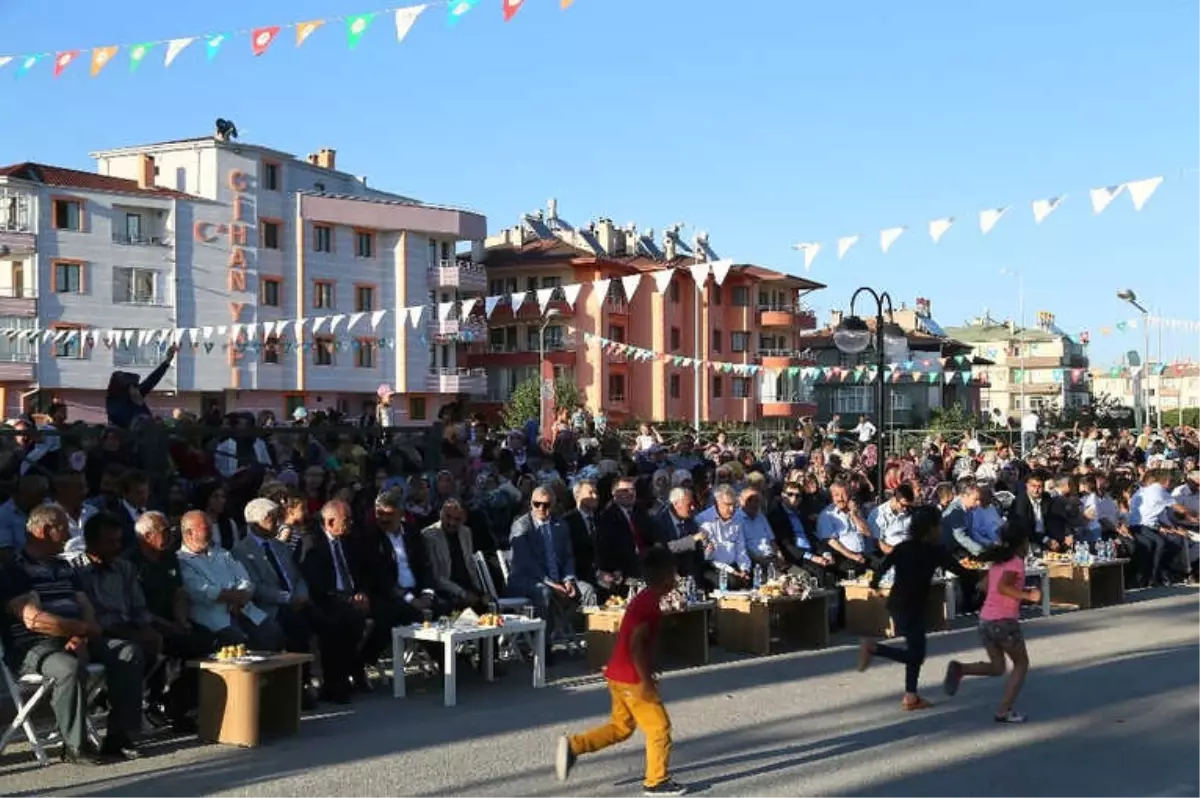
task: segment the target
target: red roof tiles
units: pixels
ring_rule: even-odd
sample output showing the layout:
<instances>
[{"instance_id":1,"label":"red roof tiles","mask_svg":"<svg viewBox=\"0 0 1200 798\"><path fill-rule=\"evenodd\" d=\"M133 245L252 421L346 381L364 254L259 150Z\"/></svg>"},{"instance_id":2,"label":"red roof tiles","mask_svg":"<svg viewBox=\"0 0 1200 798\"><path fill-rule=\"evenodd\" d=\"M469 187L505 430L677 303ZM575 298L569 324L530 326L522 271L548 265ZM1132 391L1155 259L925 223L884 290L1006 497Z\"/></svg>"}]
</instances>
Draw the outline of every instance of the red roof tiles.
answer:
<instances>
[{"instance_id":1,"label":"red roof tiles","mask_svg":"<svg viewBox=\"0 0 1200 798\"><path fill-rule=\"evenodd\" d=\"M143 189L138 185L137 181L66 168L30 162L25 162L8 166L0 167L0 177L8 177L63 188L113 193L136 194L166 198L197 199L191 195L167 188L157 187Z\"/></svg>"}]
</instances>

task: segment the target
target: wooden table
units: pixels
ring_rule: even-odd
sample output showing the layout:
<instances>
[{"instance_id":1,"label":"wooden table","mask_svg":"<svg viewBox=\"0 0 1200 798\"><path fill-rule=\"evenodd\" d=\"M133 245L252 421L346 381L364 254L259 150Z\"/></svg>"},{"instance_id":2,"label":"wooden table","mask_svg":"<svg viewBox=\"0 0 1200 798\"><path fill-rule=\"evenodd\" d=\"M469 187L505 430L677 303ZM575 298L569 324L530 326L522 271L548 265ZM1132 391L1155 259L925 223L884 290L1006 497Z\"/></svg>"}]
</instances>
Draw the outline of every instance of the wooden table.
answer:
<instances>
[{"instance_id":1,"label":"wooden table","mask_svg":"<svg viewBox=\"0 0 1200 798\"><path fill-rule=\"evenodd\" d=\"M299 731L301 710L302 666L314 659L310 654L280 653L267 655L264 659L254 662L209 660L190 661L186 664L199 670L198 738L202 741L257 748L265 739L292 735Z\"/></svg>"},{"instance_id":2,"label":"wooden table","mask_svg":"<svg viewBox=\"0 0 1200 798\"><path fill-rule=\"evenodd\" d=\"M817 590L804 599L799 596L762 596L747 592L715 594L718 606L717 617L717 643L727 650L764 656L794 648L823 648L829 646L829 591Z\"/></svg>"},{"instance_id":3,"label":"wooden table","mask_svg":"<svg viewBox=\"0 0 1200 798\"><path fill-rule=\"evenodd\" d=\"M868 581L862 580L840 582L840 587L844 590L846 603L845 614L846 629L854 634L867 637L878 636L894 637L896 633L893 622L885 606L891 589L882 586L876 591L871 591ZM953 590L953 584L947 580L935 579L930 591L926 613L926 632L942 631L948 628L947 603L948 592Z\"/></svg>"},{"instance_id":4,"label":"wooden table","mask_svg":"<svg viewBox=\"0 0 1200 798\"><path fill-rule=\"evenodd\" d=\"M1101 560L1085 565L1078 565L1071 562L1048 562L1047 567L1055 599L1059 603L1075 605L1081 609L1088 609L1124 603L1124 566L1128 559Z\"/></svg>"},{"instance_id":5,"label":"wooden table","mask_svg":"<svg viewBox=\"0 0 1200 798\"><path fill-rule=\"evenodd\" d=\"M685 610L663 612L660 625L655 660L659 666L683 668L707 664L709 660L709 613L718 605L714 600L690 603ZM624 616L624 608L597 607L584 609L588 627L585 634L588 667L596 671L605 667L615 646L621 621Z\"/></svg>"},{"instance_id":6,"label":"wooden table","mask_svg":"<svg viewBox=\"0 0 1200 798\"><path fill-rule=\"evenodd\" d=\"M404 698L406 694L404 663L405 640L413 640L438 643L444 646L443 673L444 693L443 702L445 707L455 707L457 699L457 648L460 643L482 639L483 649L481 657L486 681L494 681L494 653L496 639L502 636L533 635L532 651L533 659L533 688L545 687L545 620L504 615L504 626L451 626L443 630L434 625L429 627L417 624L392 628L393 666L393 698Z\"/></svg>"}]
</instances>

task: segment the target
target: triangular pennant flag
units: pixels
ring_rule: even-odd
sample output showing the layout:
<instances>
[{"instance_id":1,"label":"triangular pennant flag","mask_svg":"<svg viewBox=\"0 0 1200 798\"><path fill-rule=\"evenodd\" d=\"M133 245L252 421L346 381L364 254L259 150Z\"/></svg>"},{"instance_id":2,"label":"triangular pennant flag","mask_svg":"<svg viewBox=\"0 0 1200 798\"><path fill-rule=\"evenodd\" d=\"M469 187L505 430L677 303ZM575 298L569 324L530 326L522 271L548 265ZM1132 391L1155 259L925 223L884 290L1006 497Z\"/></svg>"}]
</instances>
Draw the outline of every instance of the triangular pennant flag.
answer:
<instances>
[{"instance_id":1,"label":"triangular pennant flag","mask_svg":"<svg viewBox=\"0 0 1200 798\"><path fill-rule=\"evenodd\" d=\"M806 271L810 270L811 266L815 259L821 248L821 244L814 242L797 243L793 248L803 253L804 259L804 267Z\"/></svg>"},{"instance_id":2,"label":"triangular pennant flag","mask_svg":"<svg viewBox=\"0 0 1200 798\"><path fill-rule=\"evenodd\" d=\"M347 331L352 331L353 329L362 319L366 315L365 312L358 312L350 314L347 325Z\"/></svg>"},{"instance_id":3,"label":"triangular pennant flag","mask_svg":"<svg viewBox=\"0 0 1200 798\"><path fill-rule=\"evenodd\" d=\"M929 222L929 233L935 244L939 242L941 237L951 228L955 221L955 217L943 217Z\"/></svg>"},{"instance_id":4,"label":"triangular pennant flag","mask_svg":"<svg viewBox=\"0 0 1200 798\"><path fill-rule=\"evenodd\" d=\"M520 9L524 1L525 0L503 0L503 13L504 21L507 22L513 18Z\"/></svg>"},{"instance_id":5,"label":"triangular pennant flag","mask_svg":"<svg viewBox=\"0 0 1200 798\"><path fill-rule=\"evenodd\" d=\"M906 226L900 226L881 230L880 235L880 244L882 252L886 254L895 242L906 230Z\"/></svg>"},{"instance_id":6,"label":"triangular pennant flag","mask_svg":"<svg viewBox=\"0 0 1200 798\"><path fill-rule=\"evenodd\" d=\"M479 0L450 0L448 7L448 25L454 25L478 4Z\"/></svg>"},{"instance_id":7,"label":"triangular pennant flag","mask_svg":"<svg viewBox=\"0 0 1200 798\"><path fill-rule=\"evenodd\" d=\"M53 74L55 78L59 77L66 67L70 65L78 56L80 51L76 50L60 52L56 55Z\"/></svg>"},{"instance_id":8,"label":"triangular pennant flag","mask_svg":"<svg viewBox=\"0 0 1200 798\"><path fill-rule=\"evenodd\" d=\"M91 77L95 77L112 59L118 50L118 46L107 46L93 49L91 60Z\"/></svg>"},{"instance_id":9,"label":"triangular pennant flag","mask_svg":"<svg viewBox=\"0 0 1200 798\"><path fill-rule=\"evenodd\" d=\"M314 20L303 22L296 25L296 34L295 41L296 47L301 46L311 34L324 24L324 20Z\"/></svg>"},{"instance_id":10,"label":"triangular pennant flag","mask_svg":"<svg viewBox=\"0 0 1200 798\"><path fill-rule=\"evenodd\" d=\"M320 316L315 318L312 328L312 331L314 335L319 333L329 318L328 316Z\"/></svg>"},{"instance_id":11,"label":"triangular pennant flag","mask_svg":"<svg viewBox=\"0 0 1200 798\"><path fill-rule=\"evenodd\" d=\"M424 306L414 306L406 308L406 315L408 323L415 328L419 326L425 309Z\"/></svg>"},{"instance_id":12,"label":"triangular pennant flag","mask_svg":"<svg viewBox=\"0 0 1200 798\"><path fill-rule=\"evenodd\" d=\"M347 44L349 49L354 49L357 45L375 17L374 13L356 15L351 17L346 20Z\"/></svg>"},{"instance_id":13,"label":"triangular pennant flag","mask_svg":"<svg viewBox=\"0 0 1200 798\"><path fill-rule=\"evenodd\" d=\"M512 312L514 316L518 313L525 300L526 296L526 292L515 292L510 295L510 303Z\"/></svg>"},{"instance_id":14,"label":"triangular pennant flag","mask_svg":"<svg viewBox=\"0 0 1200 798\"><path fill-rule=\"evenodd\" d=\"M554 291L554 287L541 288L536 292L536 296L540 312L545 315L549 302L551 301Z\"/></svg>"},{"instance_id":15,"label":"triangular pennant flag","mask_svg":"<svg viewBox=\"0 0 1200 798\"><path fill-rule=\"evenodd\" d=\"M980 212L979 219L981 232L985 235L989 233L1008 210L1008 206L992 209L986 209Z\"/></svg>"},{"instance_id":16,"label":"triangular pennant flag","mask_svg":"<svg viewBox=\"0 0 1200 798\"><path fill-rule=\"evenodd\" d=\"M839 260L843 259L846 254L858 241L860 237L857 233L853 235L847 236L838 239L837 246L837 254Z\"/></svg>"},{"instance_id":17,"label":"triangular pennant flag","mask_svg":"<svg viewBox=\"0 0 1200 798\"><path fill-rule=\"evenodd\" d=\"M621 278L621 282L627 302L632 302L636 291L640 283L641 278L640 274L625 275Z\"/></svg>"},{"instance_id":18,"label":"triangular pennant flag","mask_svg":"<svg viewBox=\"0 0 1200 798\"><path fill-rule=\"evenodd\" d=\"M450 302L438 303L438 321L448 321L455 307L456 303L452 301Z\"/></svg>"},{"instance_id":19,"label":"triangular pennant flag","mask_svg":"<svg viewBox=\"0 0 1200 798\"><path fill-rule=\"evenodd\" d=\"M371 325L372 329L376 329L386 314L386 310L376 310L371 315Z\"/></svg>"},{"instance_id":20,"label":"triangular pennant flag","mask_svg":"<svg viewBox=\"0 0 1200 798\"><path fill-rule=\"evenodd\" d=\"M496 307L503 298L502 296L487 296L485 299L485 317L490 319Z\"/></svg>"},{"instance_id":21,"label":"triangular pennant flag","mask_svg":"<svg viewBox=\"0 0 1200 798\"><path fill-rule=\"evenodd\" d=\"M664 269L653 272L653 276L658 290L660 294L665 294L671 282L674 271L673 269Z\"/></svg>"},{"instance_id":22,"label":"triangular pennant flag","mask_svg":"<svg viewBox=\"0 0 1200 798\"><path fill-rule=\"evenodd\" d=\"M711 272L716 285L721 286L729 273L733 265L732 259L721 259L711 263Z\"/></svg>"},{"instance_id":23,"label":"triangular pennant flag","mask_svg":"<svg viewBox=\"0 0 1200 798\"><path fill-rule=\"evenodd\" d=\"M605 302L608 296L611 282L611 278L603 278L592 282L592 296L597 297L599 303Z\"/></svg>"},{"instance_id":24,"label":"triangular pennant flag","mask_svg":"<svg viewBox=\"0 0 1200 798\"><path fill-rule=\"evenodd\" d=\"M251 39L252 51L254 56L260 56L266 52L276 39L280 31L280 26L270 26L254 29L251 33Z\"/></svg>"},{"instance_id":25,"label":"triangular pennant flag","mask_svg":"<svg viewBox=\"0 0 1200 798\"><path fill-rule=\"evenodd\" d=\"M170 67L177 56L195 40L195 37L189 37L170 40L168 43L164 63L164 67Z\"/></svg>"},{"instance_id":26,"label":"triangular pennant flag","mask_svg":"<svg viewBox=\"0 0 1200 798\"><path fill-rule=\"evenodd\" d=\"M565 300L570 307L574 309L583 284L575 283L562 286L562 288Z\"/></svg>"},{"instance_id":27,"label":"triangular pennant flag","mask_svg":"<svg viewBox=\"0 0 1200 798\"><path fill-rule=\"evenodd\" d=\"M1089 193L1094 213L1098 215L1104 211L1108 206L1125 188L1125 184L1119 185L1092 189Z\"/></svg>"},{"instance_id":28,"label":"triangular pennant flag","mask_svg":"<svg viewBox=\"0 0 1200 798\"><path fill-rule=\"evenodd\" d=\"M214 332L212 326L206 326L201 328L201 331L203 335L205 340L210 340Z\"/></svg>"},{"instance_id":29,"label":"triangular pennant flag","mask_svg":"<svg viewBox=\"0 0 1200 798\"><path fill-rule=\"evenodd\" d=\"M226 38L225 34L217 34L206 38L206 54L207 60L211 62L215 58Z\"/></svg>"},{"instance_id":30,"label":"triangular pennant flag","mask_svg":"<svg viewBox=\"0 0 1200 798\"><path fill-rule=\"evenodd\" d=\"M1060 205L1064 198L1063 196L1059 196L1049 198L1036 200L1032 202L1032 209L1036 225L1039 224L1053 212Z\"/></svg>"},{"instance_id":31,"label":"triangular pennant flag","mask_svg":"<svg viewBox=\"0 0 1200 798\"><path fill-rule=\"evenodd\" d=\"M710 264L705 261L693 263L689 268L693 280L697 286L702 286L706 281L710 271Z\"/></svg>"},{"instance_id":32,"label":"triangular pennant flag","mask_svg":"<svg viewBox=\"0 0 1200 798\"><path fill-rule=\"evenodd\" d=\"M345 320L345 314L336 314L331 318L330 325L330 334L337 334L337 329L340 323Z\"/></svg>"},{"instance_id":33,"label":"triangular pennant flag","mask_svg":"<svg viewBox=\"0 0 1200 798\"><path fill-rule=\"evenodd\" d=\"M0 69L1 69L13 60L14 56L0 56Z\"/></svg>"},{"instance_id":34,"label":"triangular pennant flag","mask_svg":"<svg viewBox=\"0 0 1200 798\"><path fill-rule=\"evenodd\" d=\"M426 5L419 5L410 7L397 9L395 13L395 19L397 42L402 42L406 37L410 31L419 15L426 9Z\"/></svg>"},{"instance_id":35,"label":"triangular pennant flag","mask_svg":"<svg viewBox=\"0 0 1200 798\"><path fill-rule=\"evenodd\" d=\"M573 4L574 0L561 0L560 4L562 9L565 10Z\"/></svg>"},{"instance_id":36,"label":"triangular pennant flag","mask_svg":"<svg viewBox=\"0 0 1200 798\"><path fill-rule=\"evenodd\" d=\"M1134 207L1136 211L1140 211L1162 182L1164 178L1160 176L1126 183L1125 186L1129 193Z\"/></svg>"},{"instance_id":37,"label":"triangular pennant flag","mask_svg":"<svg viewBox=\"0 0 1200 798\"><path fill-rule=\"evenodd\" d=\"M134 46L130 51L130 57L129 70L131 73L136 71L155 43L142 43Z\"/></svg>"},{"instance_id":38,"label":"triangular pennant flag","mask_svg":"<svg viewBox=\"0 0 1200 798\"><path fill-rule=\"evenodd\" d=\"M472 316L482 300L478 297L472 297L462 301L462 306L460 314L460 318L465 321L469 319Z\"/></svg>"},{"instance_id":39,"label":"triangular pennant flag","mask_svg":"<svg viewBox=\"0 0 1200 798\"><path fill-rule=\"evenodd\" d=\"M33 68L42 57L39 55L32 55L25 58L20 65L16 73L17 78L22 76Z\"/></svg>"}]
</instances>

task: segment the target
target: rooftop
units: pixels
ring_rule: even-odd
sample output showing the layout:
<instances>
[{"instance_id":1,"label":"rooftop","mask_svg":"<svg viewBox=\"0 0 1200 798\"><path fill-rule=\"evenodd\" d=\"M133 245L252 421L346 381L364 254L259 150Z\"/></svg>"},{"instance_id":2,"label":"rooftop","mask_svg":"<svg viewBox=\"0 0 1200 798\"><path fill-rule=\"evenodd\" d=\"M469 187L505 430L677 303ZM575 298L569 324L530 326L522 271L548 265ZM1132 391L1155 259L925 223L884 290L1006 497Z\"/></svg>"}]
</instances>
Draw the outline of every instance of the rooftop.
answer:
<instances>
[{"instance_id":1,"label":"rooftop","mask_svg":"<svg viewBox=\"0 0 1200 798\"><path fill-rule=\"evenodd\" d=\"M953 337L941 337L917 330L904 330L909 349L920 351L940 350L944 355L968 354L972 347ZM833 338L834 328L828 326L823 328L803 333L800 340L802 346L813 348L831 348L835 346ZM875 327L875 319L863 319L872 331ZM977 357L975 365L985 365L991 362Z\"/></svg>"},{"instance_id":2,"label":"rooftop","mask_svg":"<svg viewBox=\"0 0 1200 798\"><path fill-rule=\"evenodd\" d=\"M30 162L11 165L0 167L0 176L32 182L55 187L109 193L115 193L151 196L167 199L184 199L203 202L201 198L171 189L160 187L141 188L137 181L62 167Z\"/></svg>"},{"instance_id":3,"label":"rooftop","mask_svg":"<svg viewBox=\"0 0 1200 798\"><path fill-rule=\"evenodd\" d=\"M966 325L945 328L947 335L953 338L970 343L985 342L1006 342L1018 339L1031 342L1049 342L1060 339L1059 336L1040 328L1023 328L1015 326L1011 328L1004 324L970 324Z\"/></svg>"}]
</instances>

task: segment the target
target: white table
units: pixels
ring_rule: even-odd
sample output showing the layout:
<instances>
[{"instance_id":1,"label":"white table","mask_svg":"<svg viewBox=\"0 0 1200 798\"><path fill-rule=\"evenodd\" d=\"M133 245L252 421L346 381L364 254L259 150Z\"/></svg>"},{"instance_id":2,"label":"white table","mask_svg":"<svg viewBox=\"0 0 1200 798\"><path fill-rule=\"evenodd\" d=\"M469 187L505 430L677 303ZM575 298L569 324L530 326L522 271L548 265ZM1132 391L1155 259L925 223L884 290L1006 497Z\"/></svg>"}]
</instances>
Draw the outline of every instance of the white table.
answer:
<instances>
[{"instance_id":1,"label":"white table","mask_svg":"<svg viewBox=\"0 0 1200 798\"><path fill-rule=\"evenodd\" d=\"M1050 574L1048 568L1040 567L1036 568L1027 568L1025 573L1026 579L1039 578L1042 597L1040 605L1041 614L1047 617L1051 615L1050 587ZM959 580L955 574L950 573L945 583L945 596L948 618L953 618L957 616L957 592L955 587ZM983 580L987 578L987 571L982 569L977 572Z\"/></svg>"},{"instance_id":2,"label":"white table","mask_svg":"<svg viewBox=\"0 0 1200 798\"><path fill-rule=\"evenodd\" d=\"M404 664L405 640L441 643L444 647L443 669L444 689L444 707L456 706L457 646L461 643L476 640L483 640L482 658L485 679L490 682L494 680L494 657L496 638L505 635L534 635L533 654L533 686L538 689L545 686L544 648L545 644L545 621L540 619L529 619L518 616L504 616L504 626L452 626L442 631L436 625L426 628L419 624L395 627L392 631L393 669L393 697L404 698L406 694Z\"/></svg>"}]
</instances>

